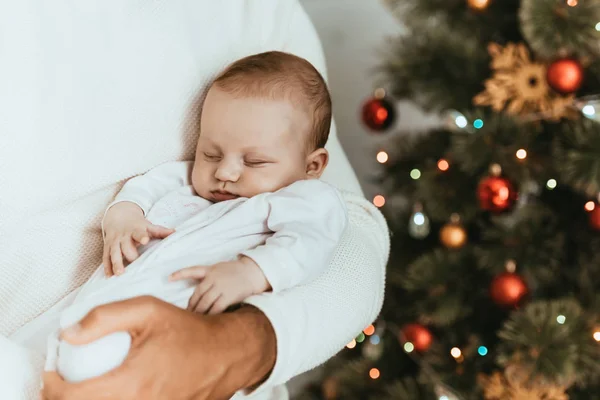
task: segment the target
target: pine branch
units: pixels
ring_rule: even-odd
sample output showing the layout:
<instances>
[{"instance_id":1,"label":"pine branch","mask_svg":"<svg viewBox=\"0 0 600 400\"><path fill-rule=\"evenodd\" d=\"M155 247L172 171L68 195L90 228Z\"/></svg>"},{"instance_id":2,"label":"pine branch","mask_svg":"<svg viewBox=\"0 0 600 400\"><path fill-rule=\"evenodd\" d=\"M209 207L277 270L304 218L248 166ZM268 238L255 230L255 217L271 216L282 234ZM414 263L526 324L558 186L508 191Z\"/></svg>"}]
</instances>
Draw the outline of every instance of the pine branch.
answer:
<instances>
[{"instance_id":1,"label":"pine branch","mask_svg":"<svg viewBox=\"0 0 600 400\"><path fill-rule=\"evenodd\" d=\"M539 203L532 203L518 208L510 215L493 217L491 221L492 225L482 227L482 235L474 250L478 266L494 273L502 273L506 260L514 260L519 268L519 271L531 277L530 282L555 282L560 270L564 265L565 256L564 251L565 238L554 212Z\"/></svg>"},{"instance_id":2,"label":"pine branch","mask_svg":"<svg viewBox=\"0 0 600 400\"><path fill-rule=\"evenodd\" d=\"M423 0L417 1L395 0L383 0L384 3L397 18L415 32L421 32L425 29L438 29L443 25L445 29L452 31L457 35L472 36L480 37L485 42L496 40L502 36L507 41L515 41L519 39L518 21L516 17L516 13L519 4L519 0L507 0L492 2L486 10L481 12L472 10L466 0Z\"/></svg>"},{"instance_id":3,"label":"pine branch","mask_svg":"<svg viewBox=\"0 0 600 400\"><path fill-rule=\"evenodd\" d=\"M600 191L600 124L594 121L583 118L579 120L566 122L562 125L562 129L555 139L553 145L553 154L555 162L554 169L560 173L560 177L563 182L578 190L580 190L590 196L596 196Z\"/></svg>"},{"instance_id":4,"label":"pine branch","mask_svg":"<svg viewBox=\"0 0 600 400\"><path fill-rule=\"evenodd\" d=\"M490 75L488 54L483 43L473 35L462 37L455 32L438 27L439 29L419 31L412 36L399 37L389 43L389 53L380 68L382 82L391 87L392 94L399 99L409 98L426 111L436 111L448 109L467 109L471 106L473 97L483 89L483 81Z\"/></svg>"},{"instance_id":5,"label":"pine branch","mask_svg":"<svg viewBox=\"0 0 600 400\"><path fill-rule=\"evenodd\" d=\"M514 181L525 181L546 174L545 169L549 158L543 155L548 154L546 142L541 136L539 126L524 123L505 114L494 113L487 109L479 109L472 111L463 111L464 115L471 124L477 119L483 121L483 127L471 133L463 132L454 133L451 138L452 144L452 158L460 161L459 167L468 174L472 176L487 175L488 166L493 163L498 163L502 166L503 174L509 177ZM527 162L517 159L515 155L518 149L527 149L529 154Z\"/></svg>"},{"instance_id":6,"label":"pine branch","mask_svg":"<svg viewBox=\"0 0 600 400\"><path fill-rule=\"evenodd\" d=\"M600 0L591 0L579 1L576 7L569 6L565 0L522 0L519 14L523 33L529 44L539 57L551 59L561 56L596 57L600 56L600 32L595 29L595 25L600 21Z\"/></svg>"},{"instance_id":7,"label":"pine branch","mask_svg":"<svg viewBox=\"0 0 600 400\"><path fill-rule=\"evenodd\" d=\"M549 301L537 301L526 306L523 310L512 313L499 333L499 337L503 340L498 358L499 364L506 365L516 362L531 369L534 376L541 377L560 385L569 386L574 383L582 384L589 381L596 382L600 376L600 348L591 336L594 331L592 322L586 317L578 303L572 299L566 298L561 300ZM564 322L560 323L560 316L565 317Z\"/></svg>"}]
</instances>

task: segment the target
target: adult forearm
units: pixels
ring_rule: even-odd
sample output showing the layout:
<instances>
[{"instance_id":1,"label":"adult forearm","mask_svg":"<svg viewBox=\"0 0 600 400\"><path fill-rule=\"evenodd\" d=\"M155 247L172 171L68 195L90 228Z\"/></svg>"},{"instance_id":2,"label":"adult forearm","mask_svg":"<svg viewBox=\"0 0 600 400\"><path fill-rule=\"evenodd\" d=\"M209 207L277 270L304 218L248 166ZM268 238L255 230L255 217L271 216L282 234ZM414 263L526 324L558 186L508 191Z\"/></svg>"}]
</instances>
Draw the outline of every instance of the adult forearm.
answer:
<instances>
[{"instance_id":1,"label":"adult forearm","mask_svg":"<svg viewBox=\"0 0 600 400\"><path fill-rule=\"evenodd\" d=\"M353 195L350 199L351 211L351 222L342 239L329 269L317 280L307 285L276 293L264 293L245 300L265 313L273 325L277 339L277 360L273 371L264 386L268 387L284 383L291 378L324 362L336 353L363 329L376 318L382 305L384 289L385 269L389 247L389 239L384 219L378 211L365 200Z\"/></svg>"},{"instance_id":2,"label":"adult forearm","mask_svg":"<svg viewBox=\"0 0 600 400\"><path fill-rule=\"evenodd\" d=\"M252 389L264 381L269 375L274 366L277 353L277 347L275 333L271 324L266 316L255 307L246 305L231 313L222 314L220 318L222 337L225 342L221 349L229 348L231 359L230 367L226 374L226 379L231 382L233 387L240 389Z\"/></svg>"}]
</instances>

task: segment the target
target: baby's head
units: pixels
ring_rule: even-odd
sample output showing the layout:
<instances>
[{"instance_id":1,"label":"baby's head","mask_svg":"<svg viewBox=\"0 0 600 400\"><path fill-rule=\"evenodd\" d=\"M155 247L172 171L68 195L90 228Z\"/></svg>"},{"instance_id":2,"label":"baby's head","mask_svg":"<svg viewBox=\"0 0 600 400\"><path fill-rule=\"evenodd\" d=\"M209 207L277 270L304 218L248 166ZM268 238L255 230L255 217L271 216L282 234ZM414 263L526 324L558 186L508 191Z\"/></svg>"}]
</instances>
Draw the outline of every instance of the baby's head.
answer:
<instances>
[{"instance_id":1,"label":"baby's head","mask_svg":"<svg viewBox=\"0 0 600 400\"><path fill-rule=\"evenodd\" d=\"M331 102L327 86L319 72L306 60L290 54L273 51L246 57L232 64L216 78L209 90L202 109L199 138L192 178L194 188L200 196L213 201L219 201L237 197L249 197L266 192L273 192L298 180L319 178L328 162L328 154L324 147L328 137L331 121Z\"/></svg>"}]
</instances>

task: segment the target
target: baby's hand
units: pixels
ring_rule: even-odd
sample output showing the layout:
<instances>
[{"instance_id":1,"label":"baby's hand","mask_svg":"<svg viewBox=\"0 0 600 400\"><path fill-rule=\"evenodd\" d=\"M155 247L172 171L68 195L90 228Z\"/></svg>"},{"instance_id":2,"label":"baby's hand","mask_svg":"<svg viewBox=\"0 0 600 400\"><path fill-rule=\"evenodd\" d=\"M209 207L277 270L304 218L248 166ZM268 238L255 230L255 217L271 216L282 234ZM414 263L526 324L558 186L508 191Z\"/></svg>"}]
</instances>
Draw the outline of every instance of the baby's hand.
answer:
<instances>
[{"instance_id":1,"label":"baby's hand","mask_svg":"<svg viewBox=\"0 0 600 400\"><path fill-rule=\"evenodd\" d=\"M187 309L195 312L213 314L221 313L230 306L241 302L251 295L260 293L270 290L270 286L260 267L251 259L243 256L240 260L218 263L211 266L197 266L186 268L174 273L169 277L172 281L184 279L196 279L200 281L189 301Z\"/></svg>"},{"instance_id":2,"label":"baby's hand","mask_svg":"<svg viewBox=\"0 0 600 400\"><path fill-rule=\"evenodd\" d=\"M133 203L129 202L122 202L116 204L109 209L104 219L104 246L103 259L104 269L106 276L119 275L124 272L124 268L123 256L130 263L139 257L137 249L138 246L147 244L151 238L165 238L174 232L174 229L166 228L162 226L155 225L146 220L140 207Z\"/></svg>"}]
</instances>

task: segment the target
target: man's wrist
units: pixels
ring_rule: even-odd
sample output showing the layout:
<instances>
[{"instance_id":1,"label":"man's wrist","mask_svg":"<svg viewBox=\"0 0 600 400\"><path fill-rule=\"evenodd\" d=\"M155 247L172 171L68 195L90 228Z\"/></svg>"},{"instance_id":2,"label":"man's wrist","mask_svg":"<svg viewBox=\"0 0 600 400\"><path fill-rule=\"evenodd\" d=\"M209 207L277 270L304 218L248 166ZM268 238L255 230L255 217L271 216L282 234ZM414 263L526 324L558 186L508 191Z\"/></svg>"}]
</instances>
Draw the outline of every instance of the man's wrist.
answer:
<instances>
[{"instance_id":1,"label":"man's wrist","mask_svg":"<svg viewBox=\"0 0 600 400\"><path fill-rule=\"evenodd\" d=\"M230 345L233 352L230 366L225 375L225 379L239 389L246 389L253 390L266 380L270 374L275 364L277 353L277 346L275 332L268 318L259 310L252 306L245 305L233 312L221 314L223 325L223 334L229 336L231 341Z\"/></svg>"}]
</instances>

